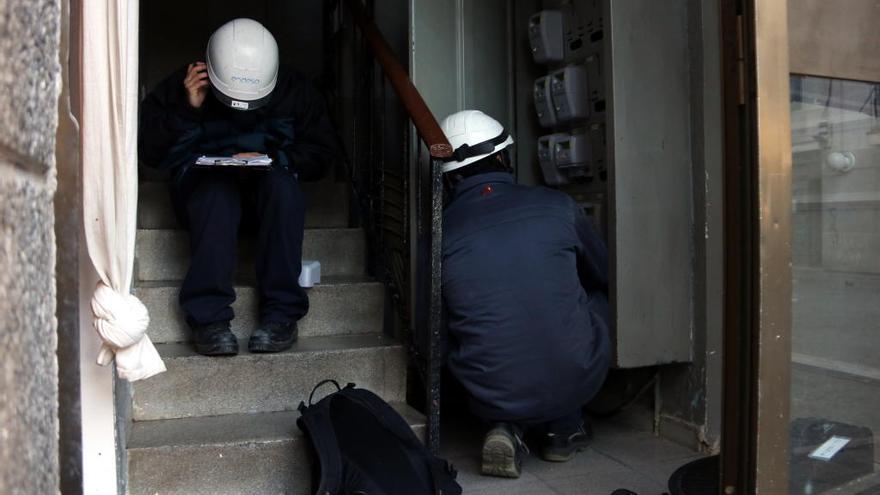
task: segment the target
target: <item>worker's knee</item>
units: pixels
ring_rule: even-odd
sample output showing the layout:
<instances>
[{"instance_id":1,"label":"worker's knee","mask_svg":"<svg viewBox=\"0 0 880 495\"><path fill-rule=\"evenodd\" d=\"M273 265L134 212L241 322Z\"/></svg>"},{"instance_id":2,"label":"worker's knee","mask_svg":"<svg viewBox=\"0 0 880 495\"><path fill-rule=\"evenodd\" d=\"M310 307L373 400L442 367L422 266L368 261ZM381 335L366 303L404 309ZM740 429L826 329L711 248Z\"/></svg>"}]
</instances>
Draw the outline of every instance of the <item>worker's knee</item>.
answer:
<instances>
[{"instance_id":1,"label":"worker's knee","mask_svg":"<svg viewBox=\"0 0 880 495\"><path fill-rule=\"evenodd\" d=\"M238 186L232 178L219 175L204 177L190 192L186 198L186 206L187 216L190 221L197 221L212 218L234 218L239 216L241 207L241 198Z\"/></svg>"},{"instance_id":2,"label":"worker's knee","mask_svg":"<svg viewBox=\"0 0 880 495\"><path fill-rule=\"evenodd\" d=\"M273 170L267 173L261 182L258 200L263 206L275 209L280 208L291 212L303 209L304 205L304 201L303 194L297 179L292 173L282 170Z\"/></svg>"}]
</instances>

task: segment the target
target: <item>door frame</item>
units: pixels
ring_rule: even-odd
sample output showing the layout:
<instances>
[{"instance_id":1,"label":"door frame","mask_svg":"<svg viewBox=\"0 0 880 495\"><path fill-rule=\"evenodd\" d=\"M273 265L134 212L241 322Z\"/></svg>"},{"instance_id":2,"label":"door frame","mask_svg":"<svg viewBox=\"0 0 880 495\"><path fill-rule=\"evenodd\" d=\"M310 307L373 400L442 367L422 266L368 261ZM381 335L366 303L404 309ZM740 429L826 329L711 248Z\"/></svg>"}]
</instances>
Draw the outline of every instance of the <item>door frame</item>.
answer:
<instances>
[{"instance_id":1,"label":"door frame","mask_svg":"<svg viewBox=\"0 0 880 495\"><path fill-rule=\"evenodd\" d=\"M728 495L739 493L787 493L789 472L789 429L791 349L791 153L787 11L787 0L721 0L725 143L724 185L725 254L724 375L721 475L722 492Z\"/></svg>"}]
</instances>

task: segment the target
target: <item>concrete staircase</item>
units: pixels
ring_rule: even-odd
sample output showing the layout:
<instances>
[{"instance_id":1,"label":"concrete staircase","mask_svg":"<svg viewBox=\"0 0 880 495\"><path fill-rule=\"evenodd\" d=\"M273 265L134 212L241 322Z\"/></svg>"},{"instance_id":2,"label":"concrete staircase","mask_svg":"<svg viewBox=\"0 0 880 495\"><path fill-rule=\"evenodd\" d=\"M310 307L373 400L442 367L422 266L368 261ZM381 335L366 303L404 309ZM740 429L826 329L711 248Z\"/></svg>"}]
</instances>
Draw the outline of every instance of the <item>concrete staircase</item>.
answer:
<instances>
[{"instance_id":1,"label":"concrete staircase","mask_svg":"<svg viewBox=\"0 0 880 495\"><path fill-rule=\"evenodd\" d=\"M177 304L177 291L187 267L187 233L179 230L168 200L167 185L161 182L143 182L140 190L136 266L136 293L151 311L150 334L169 371L126 388L129 395L120 409L130 417L127 427L127 491L131 494L309 494L310 483L305 441L295 424L298 406L320 379L331 378L369 388L394 405L421 436L424 426L423 416L405 404L406 374L405 350L395 340L382 334L384 288L365 275L365 249L363 231L349 227L348 185L329 181L303 185L311 204L307 215L303 257L321 261L323 283L309 290L311 311L299 324L300 340L290 351L277 354L247 354L245 341L257 322L257 303L253 280L253 244L246 241L240 245L237 296L232 330L242 341L242 354L228 358L210 358L196 354L187 343L189 332Z\"/></svg>"}]
</instances>

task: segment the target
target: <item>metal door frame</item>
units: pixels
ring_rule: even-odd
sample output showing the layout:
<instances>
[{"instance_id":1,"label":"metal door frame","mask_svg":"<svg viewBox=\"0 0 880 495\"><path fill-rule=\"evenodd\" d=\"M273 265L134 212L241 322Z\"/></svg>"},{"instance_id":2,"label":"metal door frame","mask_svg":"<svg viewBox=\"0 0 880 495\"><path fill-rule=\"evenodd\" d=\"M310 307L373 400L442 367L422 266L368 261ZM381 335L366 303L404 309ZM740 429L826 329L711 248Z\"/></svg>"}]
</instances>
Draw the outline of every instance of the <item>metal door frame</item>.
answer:
<instances>
[{"instance_id":1,"label":"metal door frame","mask_svg":"<svg viewBox=\"0 0 880 495\"><path fill-rule=\"evenodd\" d=\"M783 0L721 0L721 8L725 129L724 197L725 223L724 391L721 473L721 491L728 495L739 493L788 493L791 312L791 156L787 3Z\"/></svg>"}]
</instances>

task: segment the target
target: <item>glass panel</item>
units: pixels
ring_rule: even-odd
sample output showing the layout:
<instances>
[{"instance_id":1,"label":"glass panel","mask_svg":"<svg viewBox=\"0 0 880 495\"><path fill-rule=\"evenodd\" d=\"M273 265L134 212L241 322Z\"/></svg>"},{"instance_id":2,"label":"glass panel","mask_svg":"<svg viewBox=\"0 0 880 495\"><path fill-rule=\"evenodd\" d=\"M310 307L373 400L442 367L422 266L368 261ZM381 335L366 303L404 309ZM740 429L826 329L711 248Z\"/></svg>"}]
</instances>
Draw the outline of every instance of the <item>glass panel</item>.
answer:
<instances>
[{"instance_id":1,"label":"glass panel","mask_svg":"<svg viewBox=\"0 0 880 495\"><path fill-rule=\"evenodd\" d=\"M815 77L791 76L793 159L793 317L791 431L791 494L838 493L880 493L880 480L877 471L880 450L873 447L880 430L880 118L880 88L877 84Z\"/></svg>"}]
</instances>

